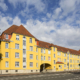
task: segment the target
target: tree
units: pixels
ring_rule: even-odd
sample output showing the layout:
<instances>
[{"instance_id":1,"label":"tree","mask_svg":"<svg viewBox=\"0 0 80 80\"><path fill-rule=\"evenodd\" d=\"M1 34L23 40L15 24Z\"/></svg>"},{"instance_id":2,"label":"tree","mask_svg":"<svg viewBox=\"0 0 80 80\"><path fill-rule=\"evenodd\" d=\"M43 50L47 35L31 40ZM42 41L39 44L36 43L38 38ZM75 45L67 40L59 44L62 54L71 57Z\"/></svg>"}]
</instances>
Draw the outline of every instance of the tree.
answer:
<instances>
[{"instance_id":1,"label":"tree","mask_svg":"<svg viewBox=\"0 0 80 80\"><path fill-rule=\"evenodd\" d=\"M0 53L0 63L2 59L2 53Z\"/></svg>"}]
</instances>

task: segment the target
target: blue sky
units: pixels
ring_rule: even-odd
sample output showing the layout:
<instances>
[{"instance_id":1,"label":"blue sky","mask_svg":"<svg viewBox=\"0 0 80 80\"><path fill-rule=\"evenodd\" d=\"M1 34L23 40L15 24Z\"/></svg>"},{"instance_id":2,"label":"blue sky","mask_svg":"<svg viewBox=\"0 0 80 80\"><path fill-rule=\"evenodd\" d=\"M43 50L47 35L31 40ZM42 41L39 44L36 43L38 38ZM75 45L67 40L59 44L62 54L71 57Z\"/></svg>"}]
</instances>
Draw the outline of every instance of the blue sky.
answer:
<instances>
[{"instance_id":1,"label":"blue sky","mask_svg":"<svg viewBox=\"0 0 80 80\"><path fill-rule=\"evenodd\" d=\"M34 36L40 40L52 43L56 45L62 46L78 50L80 49L80 0L0 0L0 24L1 32L3 31L9 27L14 24L19 26L20 25L22 24L25 28L31 32Z\"/></svg>"}]
</instances>

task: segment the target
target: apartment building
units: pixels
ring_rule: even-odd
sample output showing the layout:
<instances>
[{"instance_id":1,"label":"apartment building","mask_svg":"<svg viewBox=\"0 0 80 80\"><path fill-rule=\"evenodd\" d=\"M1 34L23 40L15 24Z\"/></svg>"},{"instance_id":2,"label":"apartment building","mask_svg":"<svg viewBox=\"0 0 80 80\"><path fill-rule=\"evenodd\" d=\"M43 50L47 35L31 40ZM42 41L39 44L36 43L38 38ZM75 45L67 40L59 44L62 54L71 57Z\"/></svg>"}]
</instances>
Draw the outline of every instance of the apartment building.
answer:
<instances>
[{"instance_id":1,"label":"apartment building","mask_svg":"<svg viewBox=\"0 0 80 80\"><path fill-rule=\"evenodd\" d=\"M80 51L75 50L63 47L58 46L51 43L46 42L42 41L41 41L37 39L22 25L19 26L13 25L7 29L1 34L0 39L0 54L2 54L2 61L0 58L0 74L6 74L23 73L28 73L41 72L43 71L48 72L65 71L76 70L80 69L79 65L80 63Z\"/></svg>"}]
</instances>

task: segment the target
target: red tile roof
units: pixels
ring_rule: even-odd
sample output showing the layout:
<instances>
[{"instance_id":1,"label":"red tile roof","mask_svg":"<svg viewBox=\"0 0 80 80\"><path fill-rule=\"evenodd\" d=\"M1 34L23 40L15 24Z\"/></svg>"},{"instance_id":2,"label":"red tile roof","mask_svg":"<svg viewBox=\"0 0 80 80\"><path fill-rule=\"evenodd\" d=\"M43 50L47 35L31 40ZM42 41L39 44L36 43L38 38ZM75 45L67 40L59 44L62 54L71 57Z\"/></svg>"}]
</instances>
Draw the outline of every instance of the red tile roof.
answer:
<instances>
[{"instance_id":1,"label":"red tile roof","mask_svg":"<svg viewBox=\"0 0 80 80\"><path fill-rule=\"evenodd\" d=\"M39 41L39 46L38 47L46 48L51 49L50 47L50 43L42 41Z\"/></svg>"},{"instance_id":2,"label":"red tile roof","mask_svg":"<svg viewBox=\"0 0 80 80\"><path fill-rule=\"evenodd\" d=\"M47 42L41 41L34 37L28 30L22 25L19 26L13 25L11 27L4 31L0 37L1 41L2 40L9 41L9 39L7 40L4 38L4 34L8 34L11 35L13 33L21 34L27 36L33 37L35 38L35 40L39 42L38 48L39 47L51 49L51 46L57 47L58 52L59 51L63 51L61 52L67 53L68 51L72 54L80 55L80 51L75 50L63 47L52 44Z\"/></svg>"},{"instance_id":3,"label":"red tile roof","mask_svg":"<svg viewBox=\"0 0 80 80\"><path fill-rule=\"evenodd\" d=\"M60 61L56 62L56 64L65 64L62 62L58 62Z\"/></svg>"}]
</instances>

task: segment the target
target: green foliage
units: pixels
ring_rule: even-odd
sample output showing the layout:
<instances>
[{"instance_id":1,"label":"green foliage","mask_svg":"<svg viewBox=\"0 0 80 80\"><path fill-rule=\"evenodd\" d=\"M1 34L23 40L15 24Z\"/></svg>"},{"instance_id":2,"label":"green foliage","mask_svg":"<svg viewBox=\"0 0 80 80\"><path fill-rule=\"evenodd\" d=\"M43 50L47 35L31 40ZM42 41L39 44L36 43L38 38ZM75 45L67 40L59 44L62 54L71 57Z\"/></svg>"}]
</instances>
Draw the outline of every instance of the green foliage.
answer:
<instances>
[{"instance_id":1,"label":"green foliage","mask_svg":"<svg viewBox=\"0 0 80 80\"><path fill-rule=\"evenodd\" d=\"M0 62L2 59L2 54L0 52Z\"/></svg>"}]
</instances>

